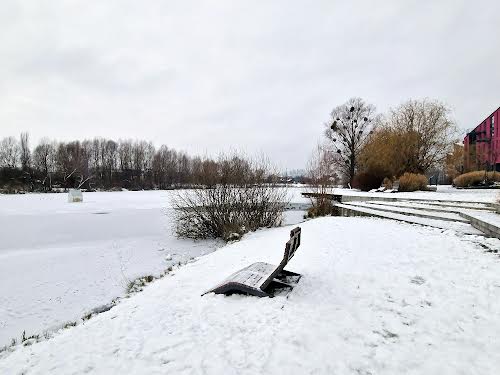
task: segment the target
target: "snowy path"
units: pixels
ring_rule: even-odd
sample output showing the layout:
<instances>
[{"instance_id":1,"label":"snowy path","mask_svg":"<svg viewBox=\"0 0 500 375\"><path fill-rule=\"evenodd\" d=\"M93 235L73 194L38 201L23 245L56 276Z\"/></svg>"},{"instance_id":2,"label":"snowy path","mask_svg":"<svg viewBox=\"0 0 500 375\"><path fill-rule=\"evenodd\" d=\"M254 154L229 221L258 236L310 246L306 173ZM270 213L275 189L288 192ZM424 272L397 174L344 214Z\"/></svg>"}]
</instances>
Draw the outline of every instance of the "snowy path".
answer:
<instances>
[{"instance_id":1,"label":"snowy path","mask_svg":"<svg viewBox=\"0 0 500 375\"><path fill-rule=\"evenodd\" d=\"M303 274L303 279L288 297L262 298L234 296L199 295L232 272L255 261L278 262L290 228L279 228L257 232L185 266L173 275L154 282L143 291L82 325L62 331L53 339L18 349L0 359L0 373L13 374L123 373L131 374L451 374L497 375L500 364L500 263L498 255L487 253L473 241L485 239L472 236L458 236L454 232L371 218L336 218L315 219L302 224L303 243L288 268ZM500 249L499 240L488 239L489 245Z\"/></svg>"}]
</instances>

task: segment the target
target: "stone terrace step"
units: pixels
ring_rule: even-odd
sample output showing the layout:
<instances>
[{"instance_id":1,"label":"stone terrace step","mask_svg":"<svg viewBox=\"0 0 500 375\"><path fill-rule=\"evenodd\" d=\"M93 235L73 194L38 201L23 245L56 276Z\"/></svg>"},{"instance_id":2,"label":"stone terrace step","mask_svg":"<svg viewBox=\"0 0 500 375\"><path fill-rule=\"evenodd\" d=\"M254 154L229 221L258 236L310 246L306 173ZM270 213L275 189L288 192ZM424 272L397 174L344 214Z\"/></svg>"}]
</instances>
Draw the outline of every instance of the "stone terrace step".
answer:
<instances>
[{"instance_id":1,"label":"stone terrace step","mask_svg":"<svg viewBox=\"0 0 500 375\"><path fill-rule=\"evenodd\" d=\"M493 211L496 209L491 205L493 204L483 203L473 203L469 202L457 203L459 202L451 203L447 203L428 201L424 201L420 203L440 207L458 208L467 209L482 210L489 211Z\"/></svg>"},{"instance_id":2,"label":"stone terrace step","mask_svg":"<svg viewBox=\"0 0 500 375\"><path fill-rule=\"evenodd\" d=\"M403 201L397 202L387 202L373 201L369 201L365 203L382 204L386 206L391 206L405 208L409 208L417 210L433 211L437 212L458 213L464 209L461 207L456 207L440 206L431 204L427 204L423 202L407 202ZM349 202L350 205L355 202Z\"/></svg>"},{"instance_id":3,"label":"stone terrace step","mask_svg":"<svg viewBox=\"0 0 500 375\"><path fill-rule=\"evenodd\" d=\"M479 212L465 212L459 214L468 220L474 228L480 230L489 236L499 238L500 240L500 214L493 212Z\"/></svg>"},{"instance_id":4,"label":"stone terrace step","mask_svg":"<svg viewBox=\"0 0 500 375\"><path fill-rule=\"evenodd\" d=\"M493 204L489 203L481 203L470 201L464 201L441 199L436 199L430 198L430 199L403 197L398 196L396 192L395 194L389 194L385 197L380 196L360 195L338 195L341 199L342 203L349 203L353 201L372 201L397 202L401 201L414 202L423 202L431 204L452 205L459 205L459 207L465 204L468 205L481 205L487 207L489 207ZM330 194L326 194L327 198L334 199L336 195ZM309 196L314 195L313 193L301 193L305 196Z\"/></svg>"},{"instance_id":5,"label":"stone terrace step","mask_svg":"<svg viewBox=\"0 0 500 375\"><path fill-rule=\"evenodd\" d=\"M468 220L462 217L456 212L441 212L429 210L411 208L407 207L400 207L393 205L388 205L380 203L366 202L351 202L348 204L356 206L376 209L380 211L391 212L412 216L423 218L436 219L446 221L455 221L468 223Z\"/></svg>"},{"instance_id":6,"label":"stone terrace step","mask_svg":"<svg viewBox=\"0 0 500 375\"><path fill-rule=\"evenodd\" d=\"M484 235L481 231L475 228L470 224L462 222L453 222L437 219L425 218L378 210L373 208L363 207L349 204L338 203L334 205L339 208L341 211L342 216L369 216L395 220L413 224L419 224L446 230L449 229L465 234Z\"/></svg>"}]
</instances>

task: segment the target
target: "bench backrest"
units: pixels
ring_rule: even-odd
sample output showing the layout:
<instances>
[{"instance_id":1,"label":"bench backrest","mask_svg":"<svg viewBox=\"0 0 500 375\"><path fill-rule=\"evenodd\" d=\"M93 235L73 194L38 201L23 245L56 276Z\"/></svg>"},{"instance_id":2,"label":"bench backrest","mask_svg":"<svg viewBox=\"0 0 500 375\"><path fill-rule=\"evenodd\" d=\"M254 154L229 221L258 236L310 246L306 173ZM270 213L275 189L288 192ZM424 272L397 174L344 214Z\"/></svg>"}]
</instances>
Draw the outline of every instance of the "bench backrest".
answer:
<instances>
[{"instance_id":1,"label":"bench backrest","mask_svg":"<svg viewBox=\"0 0 500 375\"><path fill-rule=\"evenodd\" d=\"M285 264L293 257L296 251L300 245L301 233L301 228L299 227L295 227L297 228L292 229L290 233L290 238L287 242L285 246L285 248L284 261L286 258L286 262Z\"/></svg>"},{"instance_id":2,"label":"bench backrest","mask_svg":"<svg viewBox=\"0 0 500 375\"><path fill-rule=\"evenodd\" d=\"M290 239L286 242L284 256L282 260L276 269L266 280L261 287L264 290L272 281L284 268L287 264L289 260L293 257L297 249L300 245L301 227L297 227L290 231Z\"/></svg>"}]
</instances>

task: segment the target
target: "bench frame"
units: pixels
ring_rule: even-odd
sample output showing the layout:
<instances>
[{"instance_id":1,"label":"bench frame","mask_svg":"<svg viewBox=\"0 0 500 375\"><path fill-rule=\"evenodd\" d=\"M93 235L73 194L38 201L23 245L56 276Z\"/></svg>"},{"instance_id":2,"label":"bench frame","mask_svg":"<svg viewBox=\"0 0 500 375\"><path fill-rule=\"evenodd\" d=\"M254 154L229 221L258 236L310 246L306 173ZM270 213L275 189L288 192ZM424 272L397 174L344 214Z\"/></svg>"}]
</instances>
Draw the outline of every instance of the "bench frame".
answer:
<instances>
[{"instance_id":1,"label":"bench frame","mask_svg":"<svg viewBox=\"0 0 500 375\"><path fill-rule=\"evenodd\" d=\"M221 283L203 294L211 293L224 294L242 293L262 297L271 297L275 289L287 288L292 289L294 284L298 282L301 277L300 274L285 270L283 269L293 257L300 244L301 238L301 228L297 227L290 231L290 239L286 242L284 255L282 260L278 266L262 262L254 263L232 274Z\"/></svg>"}]
</instances>

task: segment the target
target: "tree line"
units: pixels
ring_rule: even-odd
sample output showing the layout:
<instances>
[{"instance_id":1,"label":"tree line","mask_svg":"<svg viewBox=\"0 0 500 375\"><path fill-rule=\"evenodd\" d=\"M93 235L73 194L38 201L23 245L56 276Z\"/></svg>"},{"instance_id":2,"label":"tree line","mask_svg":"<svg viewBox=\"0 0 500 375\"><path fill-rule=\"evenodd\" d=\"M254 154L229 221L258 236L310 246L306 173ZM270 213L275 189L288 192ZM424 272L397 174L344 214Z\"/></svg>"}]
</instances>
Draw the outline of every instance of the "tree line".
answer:
<instances>
[{"instance_id":1,"label":"tree line","mask_svg":"<svg viewBox=\"0 0 500 375\"><path fill-rule=\"evenodd\" d=\"M81 188L91 190L108 190L125 188L130 190L165 189L203 184L207 185L224 178L226 168L220 160L189 156L186 152L177 151L164 145L157 148L150 142L142 140L117 140L99 138L61 142L45 138L40 140L34 148L30 149L30 138L28 133L22 133L19 138L9 136L0 140L0 192L43 191L52 191L56 189ZM234 156L239 161L238 165L244 166L244 160Z\"/></svg>"}]
</instances>

